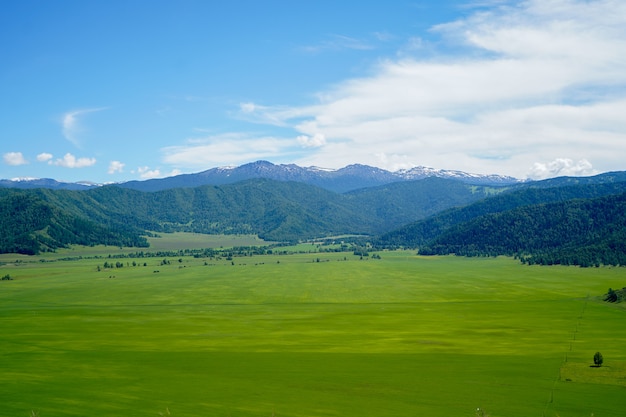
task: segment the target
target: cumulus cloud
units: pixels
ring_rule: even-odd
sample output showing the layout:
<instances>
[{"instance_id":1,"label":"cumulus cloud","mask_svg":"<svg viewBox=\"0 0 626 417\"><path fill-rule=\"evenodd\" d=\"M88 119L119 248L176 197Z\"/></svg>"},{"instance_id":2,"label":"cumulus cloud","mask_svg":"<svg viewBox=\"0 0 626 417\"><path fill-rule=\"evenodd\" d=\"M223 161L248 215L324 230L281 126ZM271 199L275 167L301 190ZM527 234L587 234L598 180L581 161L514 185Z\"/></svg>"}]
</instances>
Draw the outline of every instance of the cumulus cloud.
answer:
<instances>
[{"instance_id":1,"label":"cumulus cloud","mask_svg":"<svg viewBox=\"0 0 626 417\"><path fill-rule=\"evenodd\" d=\"M3 157L5 164L13 166L16 166L28 164L28 162L25 158L21 152L8 152L3 155Z\"/></svg>"},{"instance_id":2,"label":"cumulus cloud","mask_svg":"<svg viewBox=\"0 0 626 417\"><path fill-rule=\"evenodd\" d=\"M585 159L575 162L573 160L565 158L559 158L547 163L536 162L533 166L528 176L533 179L543 179L558 176L585 176L597 174L598 172L594 170L591 163Z\"/></svg>"},{"instance_id":3,"label":"cumulus cloud","mask_svg":"<svg viewBox=\"0 0 626 417\"><path fill-rule=\"evenodd\" d=\"M59 158L54 161L55 162L49 161L54 165L63 167L68 168L82 168L92 166L96 163L96 158L85 158L87 157L76 158L72 153L66 153L63 158Z\"/></svg>"},{"instance_id":4,"label":"cumulus cloud","mask_svg":"<svg viewBox=\"0 0 626 417\"><path fill-rule=\"evenodd\" d=\"M108 170L108 174L121 173L123 172L123 167L124 169L125 164L119 161L111 161L109 164Z\"/></svg>"},{"instance_id":5,"label":"cumulus cloud","mask_svg":"<svg viewBox=\"0 0 626 417\"><path fill-rule=\"evenodd\" d=\"M491 8L475 10L464 19L431 28L456 53L429 59L403 54L401 58L382 60L369 76L347 80L319 93L317 102L301 107L242 105L242 117L257 123L290 127L295 130L300 144L310 151L297 162L304 165L341 166L353 160L390 169L399 164L423 165L488 173L500 173L518 176L562 175L566 172L592 172L576 162L569 167L551 163L536 164L550 154L552 159L592 162L596 170L622 169L626 154L626 49L626 2L611 0L561 0L557 1L529 0L511 5L501 2L491 3ZM324 131L324 142L314 138Z\"/></svg>"},{"instance_id":6,"label":"cumulus cloud","mask_svg":"<svg viewBox=\"0 0 626 417\"><path fill-rule=\"evenodd\" d=\"M326 144L326 140L324 134L317 133L312 136L303 135L297 136L297 140L303 147L310 148L315 148L320 147Z\"/></svg>"},{"instance_id":7,"label":"cumulus cloud","mask_svg":"<svg viewBox=\"0 0 626 417\"><path fill-rule=\"evenodd\" d=\"M73 144L78 147L80 147L80 142L78 136L82 129L79 120L80 116L90 113L101 111L107 109L103 107L101 108L92 108L76 110L70 111L65 113L62 118L62 132L65 138Z\"/></svg>"},{"instance_id":8,"label":"cumulus cloud","mask_svg":"<svg viewBox=\"0 0 626 417\"><path fill-rule=\"evenodd\" d=\"M145 166L144 167L140 167L137 169L138 175L139 173L140 178L145 179L157 178L161 176L160 170L158 169L150 169L149 167Z\"/></svg>"},{"instance_id":9,"label":"cumulus cloud","mask_svg":"<svg viewBox=\"0 0 626 417\"><path fill-rule=\"evenodd\" d=\"M49 153L45 153L45 152L37 155L37 161L42 162L47 162L53 159L53 155Z\"/></svg>"},{"instance_id":10,"label":"cumulus cloud","mask_svg":"<svg viewBox=\"0 0 626 417\"><path fill-rule=\"evenodd\" d=\"M134 174L138 174L141 179L149 179L167 177L179 175L182 173L179 169L174 169L168 173L162 174L160 169L152 169L146 165L142 167L138 167L136 171L130 171Z\"/></svg>"}]
</instances>

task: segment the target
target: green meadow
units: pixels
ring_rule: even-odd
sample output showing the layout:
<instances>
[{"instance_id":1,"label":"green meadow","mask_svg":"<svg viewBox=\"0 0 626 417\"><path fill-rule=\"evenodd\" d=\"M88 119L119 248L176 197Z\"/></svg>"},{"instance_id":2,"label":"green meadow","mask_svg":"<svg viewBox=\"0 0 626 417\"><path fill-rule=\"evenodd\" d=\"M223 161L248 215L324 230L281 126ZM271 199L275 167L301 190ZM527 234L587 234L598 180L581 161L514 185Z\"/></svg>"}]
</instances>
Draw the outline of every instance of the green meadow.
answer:
<instances>
[{"instance_id":1,"label":"green meadow","mask_svg":"<svg viewBox=\"0 0 626 417\"><path fill-rule=\"evenodd\" d=\"M98 270L108 258L93 258L94 253L117 253L111 248L85 248L34 259L3 254L0 275L10 274L13 280L0 282L0 415L7 416L220 416L224 417L393 416L590 417L623 417L626 412L626 308L600 301L607 289L626 287L626 268L527 267L510 258L417 257L413 252L380 252L380 259L361 258L350 253L314 253L236 257L232 260L184 257L163 258L125 259L121 268ZM595 351L603 353L604 366L592 368ZM193 237L177 236L178 244L197 244ZM78 260L60 260L73 254L85 257Z\"/></svg>"}]
</instances>

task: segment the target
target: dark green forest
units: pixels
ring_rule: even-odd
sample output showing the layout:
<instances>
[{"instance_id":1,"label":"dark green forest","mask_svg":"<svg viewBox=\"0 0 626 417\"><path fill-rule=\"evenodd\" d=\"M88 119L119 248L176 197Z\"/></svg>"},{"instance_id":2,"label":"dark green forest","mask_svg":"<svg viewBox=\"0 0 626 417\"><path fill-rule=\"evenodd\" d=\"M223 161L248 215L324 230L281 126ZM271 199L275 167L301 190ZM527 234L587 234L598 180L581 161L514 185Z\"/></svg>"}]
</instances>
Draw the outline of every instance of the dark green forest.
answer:
<instances>
[{"instance_id":1,"label":"dark green forest","mask_svg":"<svg viewBox=\"0 0 626 417\"><path fill-rule=\"evenodd\" d=\"M571 181L566 182L559 180L555 183L567 185L547 188L530 186L516 190L509 190L462 207L456 207L442 211L425 219L411 223L390 232L384 234L380 237L379 244L386 246L393 246L418 247L427 244L436 238L444 234L451 228L489 214L501 213L521 207L557 202L563 202L578 199L589 199L626 192L626 182L571 185Z\"/></svg>"},{"instance_id":2,"label":"dark green forest","mask_svg":"<svg viewBox=\"0 0 626 417\"><path fill-rule=\"evenodd\" d=\"M454 254L466 256L491 256L502 255L517 256L524 262L531 264L558 264L588 266L611 265L626 265L626 193L590 199L577 199L564 202L526 206L503 212L478 217L470 221L454 226L419 249L421 254L429 255Z\"/></svg>"},{"instance_id":3,"label":"dark green forest","mask_svg":"<svg viewBox=\"0 0 626 417\"><path fill-rule=\"evenodd\" d=\"M455 180L436 178L394 183L341 194L303 183L256 179L228 185L170 189L156 192L144 192L111 185L83 191L40 189L23 190L0 188L0 252L31 254L55 250L72 244L146 247L149 233L182 231L213 234L255 234L268 241L293 242L316 238L350 234L361 236L377 249L412 248L423 254L453 254L467 256L510 255L530 264L560 264L588 266L626 264L626 184L623 173L610 173L594 177L556 179L502 187L469 185Z\"/></svg>"},{"instance_id":4,"label":"dark green forest","mask_svg":"<svg viewBox=\"0 0 626 417\"><path fill-rule=\"evenodd\" d=\"M101 244L119 246L125 246L148 247L146 237L141 236L138 229L120 225L103 225L84 217L75 216L56 207L32 192L14 192L0 199L0 237L0 253L9 253L36 254L42 251L50 251L73 244L86 245Z\"/></svg>"},{"instance_id":5,"label":"dark green forest","mask_svg":"<svg viewBox=\"0 0 626 417\"><path fill-rule=\"evenodd\" d=\"M621 175L611 173L601 177L573 178L559 178L516 188L462 207L448 209L428 218L412 223L381 236L377 243L383 247L398 247L419 248L420 255L453 254L464 256L493 256L500 255L517 256L524 262L531 264L559 264L588 266L605 265L625 265L626 246L623 198L626 191L626 182L619 182Z\"/></svg>"}]
</instances>

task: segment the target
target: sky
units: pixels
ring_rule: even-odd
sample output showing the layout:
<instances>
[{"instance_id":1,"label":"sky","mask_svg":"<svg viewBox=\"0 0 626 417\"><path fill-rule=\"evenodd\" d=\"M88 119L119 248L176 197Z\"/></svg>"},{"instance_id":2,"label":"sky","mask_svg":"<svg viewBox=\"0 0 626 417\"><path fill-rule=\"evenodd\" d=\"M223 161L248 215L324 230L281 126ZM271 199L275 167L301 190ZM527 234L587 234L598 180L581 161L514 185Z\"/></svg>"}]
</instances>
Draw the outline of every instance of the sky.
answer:
<instances>
[{"instance_id":1,"label":"sky","mask_svg":"<svg viewBox=\"0 0 626 417\"><path fill-rule=\"evenodd\" d=\"M277 164L339 168L352 164L365 164L393 171L419 166L537 179L566 175L579 176L626 170L626 2L622 0L406 0L372 1L286 0L174 1L152 0L4 0L0 10L0 178L52 178L62 181L118 182L163 177L264 160Z\"/></svg>"}]
</instances>

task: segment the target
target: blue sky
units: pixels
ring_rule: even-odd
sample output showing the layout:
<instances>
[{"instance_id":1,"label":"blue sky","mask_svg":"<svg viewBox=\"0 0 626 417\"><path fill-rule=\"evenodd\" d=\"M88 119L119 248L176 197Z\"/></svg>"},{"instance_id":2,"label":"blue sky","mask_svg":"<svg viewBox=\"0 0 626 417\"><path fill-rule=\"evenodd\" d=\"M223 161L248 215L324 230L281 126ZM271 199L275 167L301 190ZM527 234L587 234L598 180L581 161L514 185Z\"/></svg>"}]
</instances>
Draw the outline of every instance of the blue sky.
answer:
<instances>
[{"instance_id":1,"label":"blue sky","mask_svg":"<svg viewBox=\"0 0 626 417\"><path fill-rule=\"evenodd\" d=\"M22 0L3 2L0 17L0 178L32 177L103 183L168 176L260 160L332 168L358 163L394 170L420 166L539 179L561 175L589 175L626 168L626 3L621 0L491 0L445 1L394 0L385 2L341 1L124 1Z\"/></svg>"}]
</instances>

